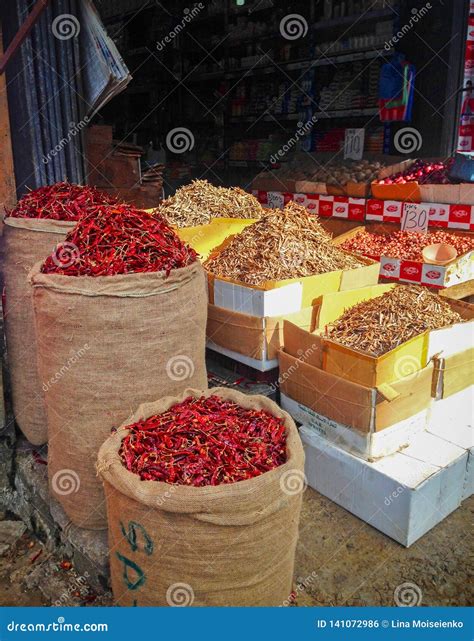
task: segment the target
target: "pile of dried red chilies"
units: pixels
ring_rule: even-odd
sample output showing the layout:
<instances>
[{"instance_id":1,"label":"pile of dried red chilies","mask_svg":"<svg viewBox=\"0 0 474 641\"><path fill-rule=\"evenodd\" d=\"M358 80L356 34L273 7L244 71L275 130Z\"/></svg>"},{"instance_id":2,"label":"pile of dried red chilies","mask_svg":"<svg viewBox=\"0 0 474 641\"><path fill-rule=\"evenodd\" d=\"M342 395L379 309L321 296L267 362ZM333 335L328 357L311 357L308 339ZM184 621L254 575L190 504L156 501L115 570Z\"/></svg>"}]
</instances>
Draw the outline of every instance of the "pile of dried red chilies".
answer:
<instances>
[{"instance_id":1,"label":"pile of dried red chilies","mask_svg":"<svg viewBox=\"0 0 474 641\"><path fill-rule=\"evenodd\" d=\"M120 455L124 466L143 480L152 480L181 485L202 486L227 484L253 478L282 465L286 460L286 429L282 420L263 410L243 408L234 402L213 396L196 398L190 397L160 414L126 427L130 432L121 443Z\"/></svg>"},{"instance_id":2,"label":"pile of dried red chilies","mask_svg":"<svg viewBox=\"0 0 474 641\"><path fill-rule=\"evenodd\" d=\"M196 261L197 253L180 239L161 216L153 215L126 204L113 205L98 205L82 218L53 255L47 258L42 268L42 273L53 273L71 276L106 276L131 273L165 271L168 275L171 270L187 266Z\"/></svg>"},{"instance_id":3,"label":"pile of dried red chilies","mask_svg":"<svg viewBox=\"0 0 474 641\"><path fill-rule=\"evenodd\" d=\"M22 218L36 218L69 221L75 221L98 205L105 204L116 204L117 200L111 196L92 187L78 185L65 182L58 183L33 190L22 197L14 209L6 211L8 216Z\"/></svg>"}]
</instances>

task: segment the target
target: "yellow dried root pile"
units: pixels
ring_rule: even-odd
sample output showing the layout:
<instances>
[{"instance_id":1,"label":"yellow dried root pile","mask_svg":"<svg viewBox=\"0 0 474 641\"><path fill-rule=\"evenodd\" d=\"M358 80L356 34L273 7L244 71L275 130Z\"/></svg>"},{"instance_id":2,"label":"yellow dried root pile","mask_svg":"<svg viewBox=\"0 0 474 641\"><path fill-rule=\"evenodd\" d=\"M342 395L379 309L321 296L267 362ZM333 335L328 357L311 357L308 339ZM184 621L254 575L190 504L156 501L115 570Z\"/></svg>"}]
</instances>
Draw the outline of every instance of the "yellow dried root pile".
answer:
<instances>
[{"instance_id":1,"label":"yellow dried root pile","mask_svg":"<svg viewBox=\"0 0 474 641\"><path fill-rule=\"evenodd\" d=\"M258 285L271 280L282 280L320 274L336 270L355 268L365 264L359 259L330 244L331 237L319 223L317 218L309 215L303 206L291 202L282 210L278 209L272 210L261 219L235 236L225 248L217 255L208 259L204 266L215 275L237 280L249 284Z\"/></svg>"},{"instance_id":2,"label":"yellow dried root pile","mask_svg":"<svg viewBox=\"0 0 474 641\"><path fill-rule=\"evenodd\" d=\"M175 194L161 203L155 211L165 217L170 224L179 227L190 227L209 223L214 218L219 217L242 218L260 218L264 212L263 208L254 196L237 187L226 188L214 186L205 180L197 180L178 189Z\"/></svg>"},{"instance_id":3,"label":"yellow dried root pile","mask_svg":"<svg viewBox=\"0 0 474 641\"><path fill-rule=\"evenodd\" d=\"M380 296L357 304L345 311L343 315L326 327L326 335L332 340L351 348L376 356L383 354L427 330L437 329L463 321L462 317L451 308L449 304L437 295L433 294L423 287L400 285Z\"/></svg>"}]
</instances>

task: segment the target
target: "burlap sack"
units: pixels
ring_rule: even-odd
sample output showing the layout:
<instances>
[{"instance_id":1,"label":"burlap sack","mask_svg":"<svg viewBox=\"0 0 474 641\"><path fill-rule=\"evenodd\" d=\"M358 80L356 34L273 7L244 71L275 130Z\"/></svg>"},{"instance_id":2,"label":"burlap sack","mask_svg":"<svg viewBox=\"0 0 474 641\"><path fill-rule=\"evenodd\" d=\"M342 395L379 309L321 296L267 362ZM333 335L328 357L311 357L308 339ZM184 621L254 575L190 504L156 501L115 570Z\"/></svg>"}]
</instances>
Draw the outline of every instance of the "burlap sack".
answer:
<instances>
[{"instance_id":1,"label":"burlap sack","mask_svg":"<svg viewBox=\"0 0 474 641\"><path fill-rule=\"evenodd\" d=\"M41 378L46 385L45 396L48 424L48 469L51 493L59 500L72 522L81 527L101 529L106 527L105 506L102 484L96 474L95 465L99 448L113 427L119 426L142 400L147 401L169 394L177 394L190 384L206 388L205 337L207 298L204 269L197 261L189 267L173 270L167 278L164 272L95 277L77 277L40 273L40 262L32 270L30 276L34 291L34 302L38 349L38 366Z\"/></svg>"},{"instance_id":2,"label":"burlap sack","mask_svg":"<svg viewBox=\"0 0 474 641\"><path fill-rule=\"evenodd\" d=\"M273 402L262 396L251 396L224 388L215 388L205 392L189 389L179 398L164 398L156 402L144 404L126 421L125 425L161 412L190 395L215 394L238 403L243 407L264 409L284 419L287 429L287 463L256 478L231 484L202 487L176 486L154 481L143 481L124 467L118 455L121 442L129 431L121 429L107 439L100 449L98 459L98 470L104 481L108 512L110 566L114 598L117 605L161 606L168 605L220 606L282 606L291 593L295 551L304 482L304 453L296 427L292 419Z\"/></svg>"},{"instance_id":3,"label":"burlap sack","mask_svg":"<svg viewBox=\"0 0 474 641\"><path fill-rule=\"evenodd\" d=\"M42 383L39 379L36 364L36 344L32 296L32 292L28 279L28 273L35 263L49 255L76 223L43 219L31 219L8 217L4 219L3 242L3 273L6 296L5 312L5 330L11 382L13 409L16 422L29 441L35 445L43 445L47 440L47 424L43 396Z\"/></svg>"}]
</instances>

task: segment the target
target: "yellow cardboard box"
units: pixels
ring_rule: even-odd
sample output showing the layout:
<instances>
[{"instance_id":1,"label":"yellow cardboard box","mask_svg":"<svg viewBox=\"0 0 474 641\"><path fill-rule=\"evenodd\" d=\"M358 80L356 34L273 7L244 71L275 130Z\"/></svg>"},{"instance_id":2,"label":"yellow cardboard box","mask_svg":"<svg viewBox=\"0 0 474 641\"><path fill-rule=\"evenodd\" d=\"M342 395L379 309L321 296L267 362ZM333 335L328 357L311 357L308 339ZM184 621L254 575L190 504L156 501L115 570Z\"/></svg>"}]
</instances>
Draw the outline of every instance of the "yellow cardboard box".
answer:
<instances>
[{"instance_id":1,"label":"yellow cardboard box","mask_svg":"<svg viewBox=\"0 0 474 641\"><path fill-rule=\"evenodd\" d=\"M257 221L253 219L227 218L215 218L209 224L192 227L176 228L176 232L182 240L186 242L199 253L201 260L205 260L214 249L219 246L229 237L241 232L246 227Z\"/></svg>"},{"instance_id":2,"label":"yellow cardboard box","mask_svg":"<svg viewBox=\"0 0 474 641\"><path fill-rule=\"evenodd\" d=\"M338 292L327 294L315 301L315 319L316 341L322 354L322 370L367 387L377 387L397 381L425 368L432 357L441 352L445 357L449 356L456 345L458 351L460 346L468 345L467 340L474 330L474 310L460 301L448 300L449 304L468 322L458 323L446 328L424 332L383 355L375 357L332 341L321 335L326 324L336 320L346 309L359 302L380 296L395 285L379 285L379 286L346 292ZM285 346L287 343L288 328L285 332Z\"/></svg>"}]
</instances>

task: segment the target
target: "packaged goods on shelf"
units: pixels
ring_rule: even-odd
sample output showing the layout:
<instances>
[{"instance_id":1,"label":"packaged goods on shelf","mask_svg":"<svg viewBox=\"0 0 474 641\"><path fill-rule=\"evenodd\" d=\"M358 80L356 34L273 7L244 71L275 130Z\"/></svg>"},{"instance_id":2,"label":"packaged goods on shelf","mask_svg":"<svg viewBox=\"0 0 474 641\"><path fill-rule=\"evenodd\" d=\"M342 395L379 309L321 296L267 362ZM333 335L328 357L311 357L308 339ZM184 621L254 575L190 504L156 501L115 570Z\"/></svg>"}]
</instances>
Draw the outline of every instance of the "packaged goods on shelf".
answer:
<instances>
[{"instance_id":1,"label":"packaged goods on shelf","mask_svg":"<svg viewBox=\"0 0 474 641\"><path fill-rule=\"evenodd\" d=\"M299 429L306 455L305 473L309 486L408 548L458 507L465 496L466 473L469 456L467 450L445 439L428 432L418 434L407 448L374 462L368 462L338 447L316 433L314 429L304 426Z\"/></svg>"},{"instance_id":2,"label":"packaged goods on shelf","mask_svg":"<svg viewBox=\"0 0 474 641\"><path fill-rule=\"evenodd\" d=\"M263 396L251 396L219 386L204 392L188 389L178 398L170 397L142 405L100 448L97 468L104 482L109 526L109 546L111 550L111 575L114 598L122 605L157 606L169 604L169 586L176 582L176 577L192 586L192 606L278 606L291 594L303 486L286 491L289 476L303 478L304 459L302 447L294 421L274 403ZM166 471L165 464L170 457L169 450L162 464L156 453L157 464L151 474L154 478L163 479L162 469L170 482L158 480L143 481L127 468L137 469L134 451L125 451L124 444L132 437L136 443L140 426L150 419L158 424L165 413L173 421L173 406L188 402L189 412L199 424L199 450L210 433L213 447L219 448L220 430L229 431L225 443L226 471L213 467L213 459L205 456L201 462L194 456L177 463L177 481L173 481L173 469ZM233 449L230 444L237 441L246 446L246 461L258 468L264 449L277 454L276 465L271 470L265 460L258 476L253 470L245 480L226 479L225 472L230 474ZM124 522L139 530L147 543L145 554L131 546L123 531ZM247 432L249 419L253 429L258 423L265 429L265 415L271 434L257 444ZM148 582L134 580L134 590L128 589L130 580L124 569L128 566L135 567L139 575L147 577ZM202 405L208 402L210 415L193 410L193 398ZM179 436L170 433L168 447L178 447ZM216 554L216 547L231 550L232 554ZM156 561L164 555L168 558L165 565ZM239 420L238 432L236 416L249 417ZM123 463L122 455L127 457L127 467ZM129 428L138 422L138 430ZM211 483L202 486L206 477ZM233 414L232 424L226 418Z\"/></svg>"},{"instance_id":3,"label":"packaged goods on shelf","mask_svg":"<svg viewBox=\"0 0 474 641\"><path fill-rule=\"evenodd\" d=\"M336 291L353 287L375 284L379 267L369 259L356 259L350 254L331 246L331 237L314 216L310 216L305 208L293 202L287 205L283 211L273 210L256 223L234 237L230 238L207 259L205 266L209 273L210 303L256 316L276 316L297 311L312 304L313 299L327 291Z\"/></svg>"},{"instance_id":4,"label":"packaged goods on shelf","mask_svg":"<svg viewBox=\"0 0 474 641\"><path fill-rule=\"evenodd\" d=\"M279 353L281 402L283 408L291 414L295 420L314 429L324 437L356 455L369 460L379 458L393 453L404 447L420 432L426 429L429 409L432 402L431 396L433 369L431 364L399 381L371 388L345 380L322 369L323 351L315 336L287 321L284 324L284 346Z\"/></svg>"},{"instance_id":5,"label":"packaged goods on shelf","mask_svg":"<svg viewBox=\"0 0 474 641\"><path fill-rule=\"evenodd\" d=\"M381 261L380 273L383 278L427 285L434 287L446 287L471 280L474 275L474 234L467 232L448 232L444 230L434 230L426 233L397 230L384 231L390 226L383 227L377 226L377 233L370 231L370 227L357 227L334 239L334 243L355 254L365 255ZM430 245L441 243L451 245L457 252L458 256L445 264L435 264L424 261L422 250Z\"/></svg>"},{"instance_id":6,"label":"packaged goods on shelf","mask_svg":"<svg viewBox=\"0 0 474 641\"><path fill-rule=\"evenodd\" d=\"M26 275L35 263L54 252L56 246L74 226L78 218L102 204L116 202L111 196L90 187L61 182L31 191L21 198L16 207L8 211L4 220L3 243L3 270L5 289L5 314L4 318L12 391L13 410L17 424L29 441L35 445L43 445L47 440L47 424L43 399L42 382L39 378L36 367L36 343L32 294ZM26 354L28 362L24 362Z\"/></svg>"},{"instance_id":7,"label":"packaged goods on shelf","mask_svg":"<svg viewBox=\"0 0 474 641\"><path fill-rule=\"evenodd\" d=\"M234 187L230 188L216 187L204 180L195 180L191 184L180 187L173 196L168 198L159 205L156 212L164 217L168 223L177 227L192 227L208 223L215 217L259 219L264 211L255 197L239 188Z\"/></svg>"},{"instance_id":8,"label":"packaged goods on shelf","mask_svg":"<svg viewBox=\"0 0 474 641\"><path fill-rule=\"evenodd\" d=\"M126 419L137 398L147 401L182 391L184 384L202 388L207 386L205 362L205 332L207 309L205 274L193 250L185 245L161 217L151 215L127 205L102 207L84 217L68 235L63 246L70 253L35 265L30 273L33 291L40 377L44 383L49 439L48 470L51 493L61 504L71 521L82 528L103 529L106 525L102 487L97 477L94 462L100 445L114 427ZM72 481L75 491L63 492L63 484ZM66 375L58 376L70 362ZM74 470L69 477L63 471Z\"/></svg>"}]
</instances>

